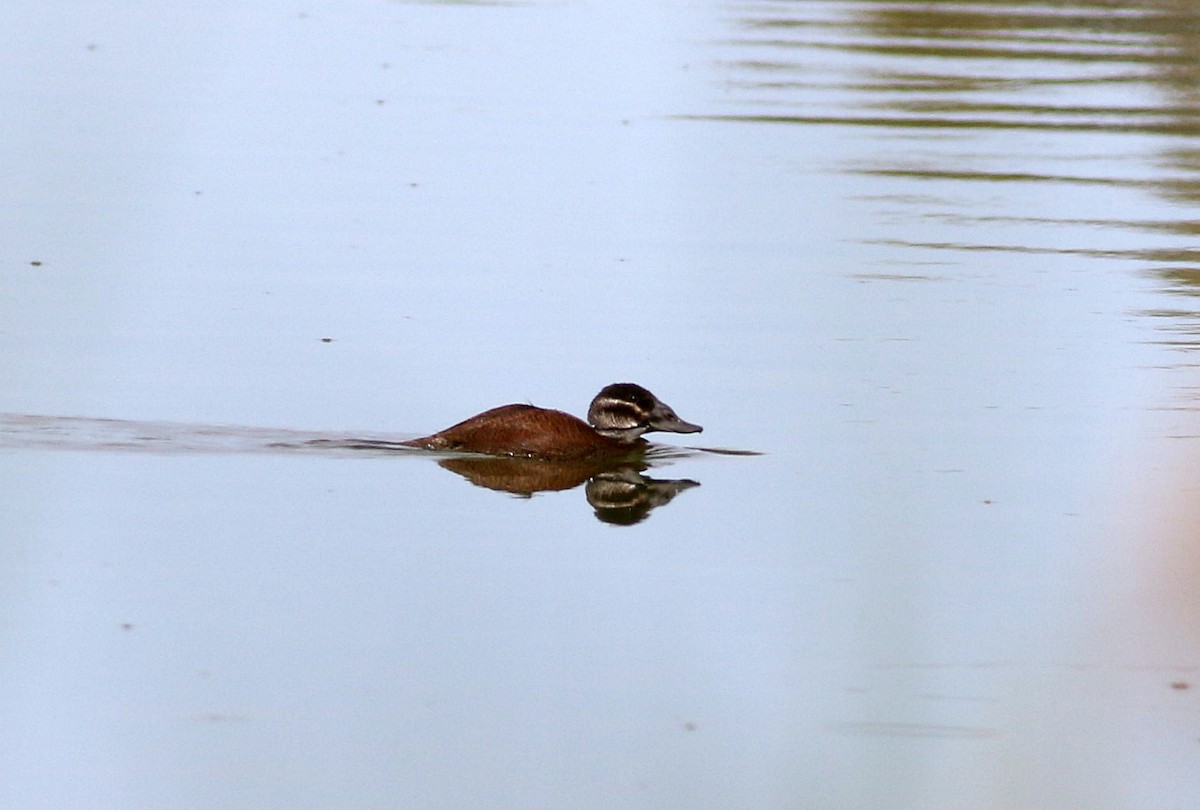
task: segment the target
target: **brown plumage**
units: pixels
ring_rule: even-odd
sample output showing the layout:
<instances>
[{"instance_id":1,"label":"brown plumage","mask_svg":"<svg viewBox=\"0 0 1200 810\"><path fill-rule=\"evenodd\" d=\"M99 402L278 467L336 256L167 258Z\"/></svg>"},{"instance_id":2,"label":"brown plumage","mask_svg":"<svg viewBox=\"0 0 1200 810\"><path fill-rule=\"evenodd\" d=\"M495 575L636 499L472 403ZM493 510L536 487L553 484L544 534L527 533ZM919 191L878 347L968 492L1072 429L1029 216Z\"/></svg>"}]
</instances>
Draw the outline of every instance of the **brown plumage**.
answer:
<instances>
[{"instance_id":1,"label":"brown plumage","mask_svg":"<svg viewBox=\"0 0 1200 810\"><path fill-rule=\"evenodd\" d=\"M589 409L590 425L567 413L525 404L510 404L491 409L429 436L409 441L405 445L432 450L454 450L492 455L521 456L555 459L573 459L628 454L644 447L643 433L655 430L684 433L700 432L702 427L681 420L672 410L644 388L630 383L619 383L608 386L597 395Z\"/></svg>"}]
</instances>

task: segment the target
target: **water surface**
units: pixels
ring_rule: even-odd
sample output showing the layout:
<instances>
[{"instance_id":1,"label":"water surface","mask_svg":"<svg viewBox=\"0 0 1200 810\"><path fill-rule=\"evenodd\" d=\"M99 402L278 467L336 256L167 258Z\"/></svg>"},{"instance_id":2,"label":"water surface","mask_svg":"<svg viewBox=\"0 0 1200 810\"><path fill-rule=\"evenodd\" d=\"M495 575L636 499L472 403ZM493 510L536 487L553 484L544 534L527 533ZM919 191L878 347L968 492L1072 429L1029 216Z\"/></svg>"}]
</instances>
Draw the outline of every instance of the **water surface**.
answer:
<instances>
[{"instance_id":1,"label":"water surface","mask_svg":"<svg viewBox=\"0 0 1200 810\"><path fill-rule=\"evenodd\" d=\"M1 131L10 168L0 273L0 454L6 528L0 531L0 770L0 803L11 807L1190 807L1200 790L1194 471L1196 439L1198 13L1182 3L735 2L712 8L677 4L401 3L362 1L300 9L250 3L62 10L19 3L5 37ZM600 386L628 379L650 387L705 434L666 438L646 468L516 497L457 459L361 446L425 434L496 404L527 401L580 414ZM636 520L596 519L620 495L646 498ZM637 477L686 483L659 502ZM763 451L756 457L700 452L691 447Z\"/></svg>"}]
</instances>

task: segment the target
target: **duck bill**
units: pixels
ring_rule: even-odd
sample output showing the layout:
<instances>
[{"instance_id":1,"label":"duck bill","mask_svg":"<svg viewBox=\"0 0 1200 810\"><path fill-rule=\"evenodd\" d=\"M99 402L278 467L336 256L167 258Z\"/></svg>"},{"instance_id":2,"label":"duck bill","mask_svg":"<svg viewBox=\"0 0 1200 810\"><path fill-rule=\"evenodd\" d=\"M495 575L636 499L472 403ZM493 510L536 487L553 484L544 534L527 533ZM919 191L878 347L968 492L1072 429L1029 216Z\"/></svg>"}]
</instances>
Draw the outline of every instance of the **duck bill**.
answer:
<instances>
[{"instance_id":1,"label":"duck bill","mask_svg":"<svg viewBox=\"0 0 1200 810\"><path fill-rule=\"evenodd\" d=\"M651 416L648 430L688 434L701 432L703 428L699 425L687 422L681 419L668 407L660 403L659 407L655 409Z\"/></svg>"}]
</instances>

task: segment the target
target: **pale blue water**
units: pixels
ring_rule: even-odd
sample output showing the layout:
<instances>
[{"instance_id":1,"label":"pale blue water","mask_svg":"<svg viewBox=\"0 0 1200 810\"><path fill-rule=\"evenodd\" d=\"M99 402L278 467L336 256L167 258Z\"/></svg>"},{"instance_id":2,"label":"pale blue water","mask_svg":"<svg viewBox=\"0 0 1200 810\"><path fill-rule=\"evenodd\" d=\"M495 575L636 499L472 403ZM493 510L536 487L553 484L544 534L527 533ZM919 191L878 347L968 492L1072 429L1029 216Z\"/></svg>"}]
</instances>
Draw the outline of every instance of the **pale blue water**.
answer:
<instances>
[{"instance_id":1,"label":"pale blue water","mask_svg":"<svg viewBox=\"0 0 1200 810\"><path fill-rule=\"evenodd\" d=\"M1165 4L1124 13L1086 5L966 7L950 18L930 4L855 2L573 5L352 2L288 8L248 3L161 7L19 5L4 33L0 134L10 166L0 241L0 504L0 805L16 807L601 807L1190 808L1200 789L1196 775L1200 617L1194 594L1195 280L1195 70L1188 59L1195 12ZM519 498L480 488L421 454L277 449L271 443L339 436L410 438L503 402L528 401L581 414L599 387L619 379L643 383L706 432L662 443L763 451L761 456L667 453L646 474L700 482L630 527L600 522L583 488Z\"/></svg>"}]
</instances>

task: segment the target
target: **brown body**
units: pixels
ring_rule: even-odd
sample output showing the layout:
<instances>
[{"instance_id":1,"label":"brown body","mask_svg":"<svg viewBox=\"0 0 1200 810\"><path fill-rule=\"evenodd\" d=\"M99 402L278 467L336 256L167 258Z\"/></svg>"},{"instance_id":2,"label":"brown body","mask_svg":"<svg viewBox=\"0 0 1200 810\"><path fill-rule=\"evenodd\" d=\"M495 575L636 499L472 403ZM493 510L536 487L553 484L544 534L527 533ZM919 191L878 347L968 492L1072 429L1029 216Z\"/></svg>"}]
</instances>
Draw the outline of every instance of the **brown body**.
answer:
<instances>
[{"instance_id":1,"label":"brown body","mask_svg":"<svg viewBox=\"0 0 1200 810\"><path fill-rule=\"evenodd\" d=\"M647 390L631 383L619 383L608 386L597 395L589 410L589 424L567 413L525 404L510 404L491 409L429 436L409 441L405 445L432 450L457 451L506 456L519 456L552 459L577 459L619 456L640 450L647 444L641 437L642 433L655 430L685 433L700 432L700 426L685 422Z\"/></svg>"},{"instance_id":2,"label":"brown body","mask_svg":"<svg viewBox=\"0 0 1200 810\"><path fill-rule=\"evenodd\" d=\"M582 420L561 411L541 408L526 404L511 404L491 409L437 433L404 444L432 450L456 450L494 455L526 456L561 459L623 454L646 442L640 439L633 443L626 443L602 435Z\"/></svg>"}]
</instances>

